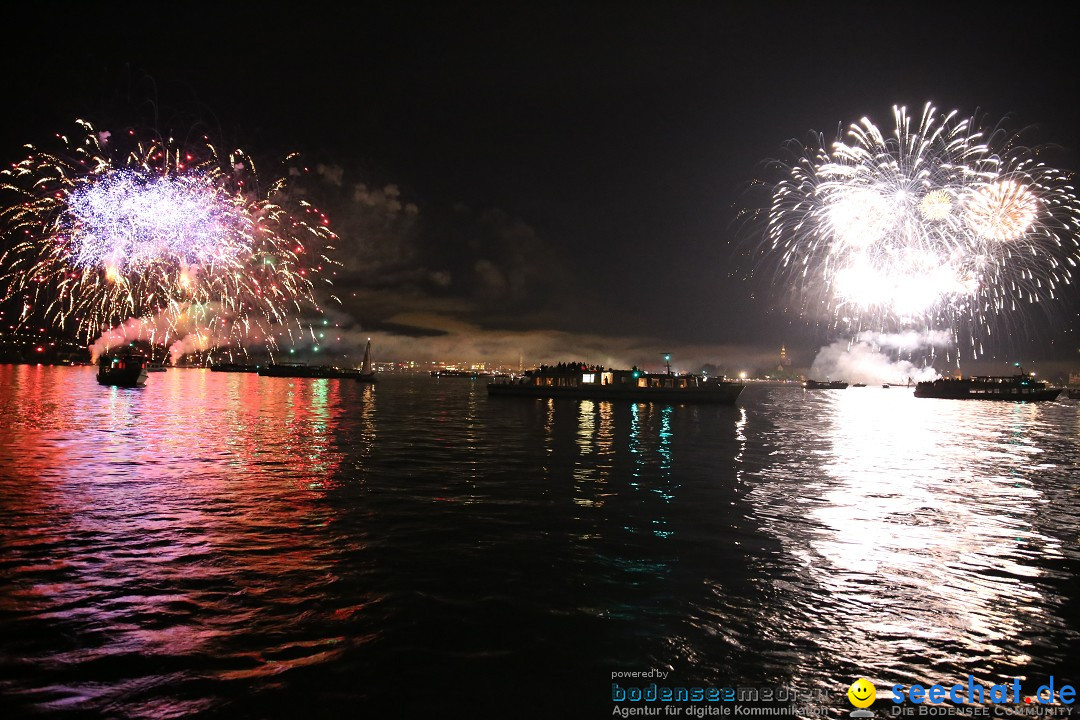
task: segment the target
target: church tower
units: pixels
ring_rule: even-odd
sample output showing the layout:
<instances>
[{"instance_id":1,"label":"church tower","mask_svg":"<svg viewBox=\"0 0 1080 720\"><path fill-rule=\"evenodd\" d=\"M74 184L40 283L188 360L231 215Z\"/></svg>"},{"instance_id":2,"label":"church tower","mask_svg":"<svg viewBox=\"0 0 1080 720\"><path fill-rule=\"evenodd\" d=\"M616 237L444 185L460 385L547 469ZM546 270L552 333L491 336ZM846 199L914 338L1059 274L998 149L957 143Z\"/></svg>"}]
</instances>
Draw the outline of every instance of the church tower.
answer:
<instances>
[{"instance_id":1,"label":"church tower","mask_svg":"<svg viewBox=\"0 0 1080 720\"><path fill-rule=\"evenodd\" d=\"M783 372L789 370L791 365L791 361L786 352L786 346L782 345L780 352L780 363L776 370Z\"/></svg>"}]
</instances>

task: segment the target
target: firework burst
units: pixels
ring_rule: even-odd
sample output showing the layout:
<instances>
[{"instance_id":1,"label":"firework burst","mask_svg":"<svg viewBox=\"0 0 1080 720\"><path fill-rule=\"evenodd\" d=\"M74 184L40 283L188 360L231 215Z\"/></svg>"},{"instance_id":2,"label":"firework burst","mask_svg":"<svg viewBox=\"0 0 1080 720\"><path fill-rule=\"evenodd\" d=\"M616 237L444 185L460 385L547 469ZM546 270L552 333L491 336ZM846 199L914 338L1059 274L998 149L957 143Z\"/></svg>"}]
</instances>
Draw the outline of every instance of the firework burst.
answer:
<instances>
[{"instance_id":1,"label":"firework burst","mask_svg":"<svg viewBox=\"0 0 1080 720\"><path fill-rule=\"evenodd\" d=\"M1070 281L1078 260L1077 230L1080 226L1080 207L1065 174L1038 161L1036 151L1023 147L1015 136L996 130L985 132L954 112L943 114L928 104L915 122L903 107L894 108L895 129L887 135L865 117L829 146L820 135L814 145L792 147L793 162L779 164L783 176L773 185L766 235L772 258L778 260L779 282L795 292L804 315L817 317L820 309L829 321L850 330L890 331L908 327L948 330L969 337L975 355L999 318L1022 305L1055 298Z\"/></svg>"},{"instance_id":2,"label":"firework burst","mask_svg":"<svg viewBox=\"0 0 1080 720\"><path fill-rule=\"evenodd\" d=\"M279 336L296 338L311 331L298 319L304 309L317 309L316 283L330 283L334 235L325 216L303 200L286 210L285 182L281 179L262 191L251 159L239 150L223 156L207 141L185 147L170 138L139 139L134 131L116 139L81 120L79 137L59 136L61 150L48 153L29 146L28 156L0 174L0 193L6 196L0 218L5 249L0 258L0 300L21 300L21 323L44 322L87 343L130 319L150 320L160 336L148 339L164 344L189 330L192 315L204 318L201 336L265 343L273 351Z\"/></svg>"}]
</instances>

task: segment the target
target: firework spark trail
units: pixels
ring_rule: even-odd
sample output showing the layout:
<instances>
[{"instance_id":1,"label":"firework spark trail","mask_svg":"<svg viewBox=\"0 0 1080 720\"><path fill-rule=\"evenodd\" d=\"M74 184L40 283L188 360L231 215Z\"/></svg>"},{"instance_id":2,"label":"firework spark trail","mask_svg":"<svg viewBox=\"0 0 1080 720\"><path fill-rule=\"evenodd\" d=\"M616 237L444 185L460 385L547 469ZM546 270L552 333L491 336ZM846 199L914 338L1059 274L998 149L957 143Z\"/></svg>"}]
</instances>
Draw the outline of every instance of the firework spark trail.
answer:
<instances>
[{"instance_id":1,"label":"firework spark trail","mask_svg":"<svg viewBox=\"0 0 1080 720\"><path fill-rule=\"evenodd\" d=\"M88 344L97 336L114 337L110 330L134 318L160 329L161 342L178 339L194 315L207 323L196 331L201 336L264 343L273 351L279 335L297 338L309 331L297 317L305 307L316 307L315 282L329 283L336 263L328 256L335 238L324 215L302 200L292 213L283 206L284 180L275 182L262 194L250 159L238 150L223 158L209 142L183 148L171 138L140 141L133 132L115 139L80 120L81 137L60 136L62 151L50 153L31 148L27 158L1 173L0 192L6 196L0 218L5 251L0 256L0 300L22 300L22 323L44 322L61 331L70 330Z\"/></svg>"},{"instance_id":2,"label":"firework spark trail","mask_svg":"<svg viewBox=\"0 0 1080 720\"><path fill-rule=\"evenodd\" d=\"M973 120L960 119L955 111L942 115L929 103L916 123L903 107L894 108L895 130L887 136L866 117L850 127L846 135L827 147L820 135L816 145L794 147L794 162L779 165L784 176L774 185L766 234L773 258L778 258L778 281L797 292L804 315L814 315L819 307L831 321L852 331L891 331L904 328L943 329L970 337L975 356L998 319L1024 305L1054 298L1070 282L1079 257L1076 231L1080 228L1080 206L1065 173L1037 161L1037 152L1021 146L1014 135L978 130Z\"/></svg>"}]
</instances>

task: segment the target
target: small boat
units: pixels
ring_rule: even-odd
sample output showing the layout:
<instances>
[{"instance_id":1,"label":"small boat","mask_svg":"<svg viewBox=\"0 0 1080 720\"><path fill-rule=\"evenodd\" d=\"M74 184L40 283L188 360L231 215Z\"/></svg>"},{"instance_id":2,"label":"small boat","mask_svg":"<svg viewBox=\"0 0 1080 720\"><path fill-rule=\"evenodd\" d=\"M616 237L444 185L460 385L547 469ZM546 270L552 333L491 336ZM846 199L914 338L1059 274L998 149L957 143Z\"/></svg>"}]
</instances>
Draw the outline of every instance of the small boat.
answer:
<instances>
[{"instance_id":1,"label":"small boat","mask_svg":"<svg viewBox=\"0 0 1080 720\"><path fill-rule=\"evenodd\" d=\"M1080 400L1080 388L1068 388L1067 393L1068 391L1068 398L1076 400Z\"/></svg>"},{"instance_id":2,"label":"small boat","mask_svg":"<svg viewBox=\"0 0 1080 720\"><path fill-rule=\"evenodd\" d=\"M891 388L890 384L886 383L882 385L882 388L887 389Z\"/></svg>"},{"instance_id":3,"label":"small boat","mask_svg":"<svg viewBox=\"0 0 1080 720\"><path fill-rule=\"evenodd\" d=\"M858 388L862 388L866 387L866 383L854 383L851 387Z\"/></svg>"},{"instance_id":4,"label":"small boat","mask_svg":"<svg viewBox=\"0 0 1080 720\"><path fill-rule=\"evenodd\" d=\"M1013 376L975 376L967 378L947 378L917 383L914 395L918 398L994 400L1001 401L1044 401L1056 399L1062 392L1062 388L1052 387L1046 382L1036 380L1032 374L1024 373L1021 368L1021 373Z\"/></svg>"},{"instance_id":5,"label":"small boat","mask_svg":"<svg viewBox=\"0 0 1080 720\"><path fill-rule=\"evenodd\" d=\"M371 342L369 337L366 345L361 368L355 378L358 382L372 383L376 382L375 374L372 366L371 357Z\"/></svg>"},{"instance_id":6,"label":"small boat","mask_svg":"<svg viewBox=\"0 0 1080 720\"><path fill-rule=\"evenodd\" d=\"M819 381L808 379L803 385L804 388L808 390L819 390L823 389L830 390L840 390L848 388L848 383L843 381Z\"/></svg>"},{"instance_id":7,"label":"small boat","mask_svg":"<svg viewBox=\"0 0 1080 720\"><path fill-rule=\"evenodd\" d=\"M145 356L137 353L128 352L115 354L102 355L99 359L98 364L97 381L103 385L123 387L139 387L146 384L148 360Z\"/></svg>"},{"instance_id":8,"label":"small boat","mask_svg":"<svg viewBox=\"0 0 1080 720\"><path fill-rule=\"evenodd\" d=\"M554 366L544 366L527 372L517 380L489 383L487 387L489 396L516 396L536 398L559 398L643 402L733 404L744 389L744 385L722 379L671 373L646 373L635 368L630 370L613 370L581 363L561 364Z\"/></svg>"},{"instance_id":9,"label":"small boat","mask_svg":"<svg viewBox=\"0 0 1080 720\"><path fill-rule=\"evenodd\" d=\"M148 363L147 368L147 372L166 372L167 368L163 364L159 363Z\"/></svg>"}]
</instances>

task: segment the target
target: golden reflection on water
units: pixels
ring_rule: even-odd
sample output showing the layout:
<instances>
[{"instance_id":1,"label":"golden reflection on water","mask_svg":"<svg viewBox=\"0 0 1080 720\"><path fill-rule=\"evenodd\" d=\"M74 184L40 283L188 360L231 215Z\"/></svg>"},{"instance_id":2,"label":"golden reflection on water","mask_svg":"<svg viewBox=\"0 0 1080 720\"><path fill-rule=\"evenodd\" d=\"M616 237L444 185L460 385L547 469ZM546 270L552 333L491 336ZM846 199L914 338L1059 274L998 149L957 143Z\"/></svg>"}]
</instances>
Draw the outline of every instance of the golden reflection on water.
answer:
<instances>
[{"instance_id":1,"label":"golden reflection on water","mask_svg":"<svg viewBox=\"0 0 1080 720\"><path fill-rule=\"evenodd\" d=\"M1035 582L1041 571L1030 561L1034 555L1060 555L1059 542L1035 528L1035 516L1043 500L1033 469L1043 451L1031 434L1043 411L1038 405L921 400L902 390L821 393L792 400L819 404L820 426L806 425L788 444L779 432L787 477L762 483L750 496L758 514L797 564L804 592L802 621L783 620L787 632L813 636L827 657L849 658L875 683L950 682L963 678L903 676L913 657L923 666L965 664L965 658L978 659L969 672L991 682L1030 662L1028 630L1054 622L1046 611L1047 603Z\"/></svg>"}]
</instances>

